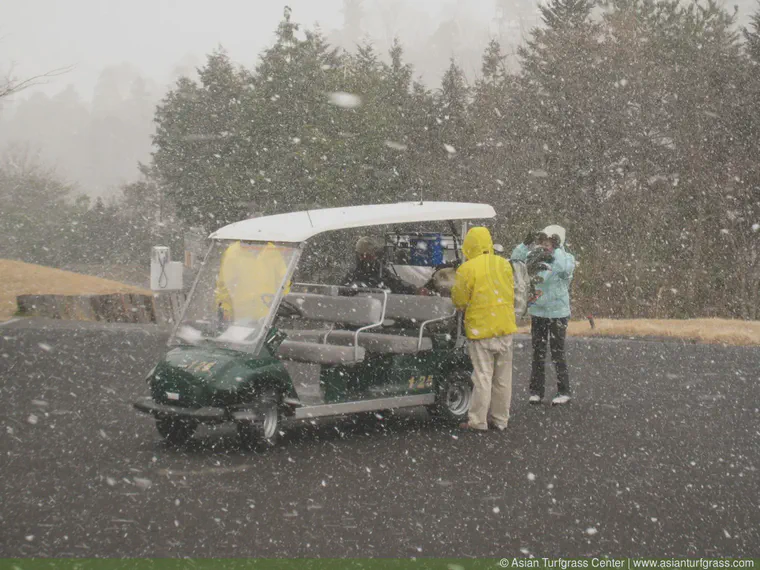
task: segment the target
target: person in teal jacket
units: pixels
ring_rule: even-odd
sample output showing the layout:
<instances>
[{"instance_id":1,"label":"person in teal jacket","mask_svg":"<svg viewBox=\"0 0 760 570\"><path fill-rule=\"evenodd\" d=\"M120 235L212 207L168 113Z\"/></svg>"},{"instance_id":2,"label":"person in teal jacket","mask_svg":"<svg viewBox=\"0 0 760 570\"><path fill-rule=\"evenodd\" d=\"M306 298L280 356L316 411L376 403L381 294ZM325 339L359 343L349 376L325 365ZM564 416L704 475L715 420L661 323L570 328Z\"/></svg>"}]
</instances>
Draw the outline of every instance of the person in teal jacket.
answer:
<instances>
[{"instance_id":1,"label":"person in teal jacket","mask_svg":"<svg viewBox=\"0 0 760 570\"><path fill-rule=\"evenodd\" d=\"M570 401L571 396L569 375L566 357L565 342L570 310L570 295L569 291L576 263L574 256L565 250L565 229L560 226L552 225L539 232L531 232L526 239L513 250L511 260L526 262L531 273L537 274L536 295L530 300L528 312L531 316L531 330L533 354L530 384L530 404L538 404L542 401L545 391L545 361L548 341L550 345L551 357L556 370L558 382L558 390L552 401L553 405L564 404Z\"/></svg>"}]
</instances>

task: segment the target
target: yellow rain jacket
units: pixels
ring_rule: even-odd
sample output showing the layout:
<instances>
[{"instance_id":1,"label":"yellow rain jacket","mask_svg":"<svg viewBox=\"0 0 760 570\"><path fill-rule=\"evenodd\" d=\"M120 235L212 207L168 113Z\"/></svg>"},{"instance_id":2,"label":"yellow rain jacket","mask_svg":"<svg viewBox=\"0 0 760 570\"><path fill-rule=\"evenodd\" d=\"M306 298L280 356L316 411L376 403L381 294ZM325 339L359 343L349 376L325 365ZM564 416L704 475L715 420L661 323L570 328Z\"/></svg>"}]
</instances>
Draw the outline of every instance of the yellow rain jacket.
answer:
<instances>
[{"instance_id":1,"label":"yellow rain jacket","mask_svg":"<svg viewBox=\"0 0 760 570\"><path fill-rule=\"evenodd\" d=\"M492 238L487 228L474 226L467 234L463 244L463 250L466 261L457 271L455 284L452 289L452 300L458 309L464 311L466 335L470 339L484 339L513 334L517 329L514 308L514 281L512 269L507 260L494 254Z\"/></svg>"},{"instance_id":2,"label":"yellow rain jacket","mask_svg":"<svg viewBox=\"0 0 760 570\"><path fill-rule=\"evenodd\" d=\"M222 257L220 271L217 279L216 296L217 307L221 306L226 319L237 321L245 319L261 319L268 314L273 300L287 272L287 264L282 254L274 244L268 243L265 247L257 246L244 246L238 241L227 248ZM285 293L290 292L288 283Z\"/></svg>"}]
</instances>

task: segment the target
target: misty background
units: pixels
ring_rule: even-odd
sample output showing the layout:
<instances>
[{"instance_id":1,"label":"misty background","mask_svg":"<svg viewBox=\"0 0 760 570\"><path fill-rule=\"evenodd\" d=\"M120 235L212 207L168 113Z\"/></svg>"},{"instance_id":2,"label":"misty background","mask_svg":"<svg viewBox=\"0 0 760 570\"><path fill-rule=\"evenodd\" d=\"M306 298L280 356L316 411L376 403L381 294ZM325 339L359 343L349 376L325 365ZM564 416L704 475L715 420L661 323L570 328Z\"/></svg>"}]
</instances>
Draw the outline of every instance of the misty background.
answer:
<instances>
[{"instance_id":1,"label":"misty background","mask_svg":"<svg viewBox=\"0 0 760 570\"><path fill-rule=\"evenodd\" d=\"M0 75L10 73L23 79L63 68L68 71L5 100L0 108L0 145L23 145L79 190L93 197L117 196L120 186L139 178L137 163L149 160L155 106L180 76L194 76L208 54L221 45L235 64L254 67L262 51L274 43L276 27L286 5L291 7L295 18L306 26L319 28L331 44L352 51L359 43L370 42L380 54L386 54L396 36L400 39L417 78L430 86L436 86L453 56L471 81L476 80L483 51L490 39L497 38L509 56L539 21L533 0L364 0L358 3L341 0L240 1L222 0L212 3L199 0L137 0L127 3L97 0L4 0L0 5Z\"/></svg>"},{"instance_id":2,"label":"misty background","mask_svg":"<svg viewBox=\"0 0 760 570\"><path fill-rule=\"evenodd\" d=\"M541 23L535 0L309 0L272 1L134 0L128 3L98 0L5 0L0 3L0 74L26 78L61 69L67 71L3 101L0 107L0 147L11 144L33 154L79 191L94 198L118 196L120 186L139 179L138 162L149 161L155 106L180 76L194 76L208 54L221 45L235 64L254 68L262 51L273 44L277 25L286 4L293 9L294 18L308 27L318 27L332 45L353 51L359 43L370 42L384 57L396 36L404 47L406 60L413 66L415 77L431 88L436 87L453 56L470 84L479 76L482 53L491 38L499 41L508 65L517 69L516 48L525 43L531 29ZM752 0L722 4L728 10L738 9L737 25L745 25L754 7Z\"/></svg>"}]
</instances>

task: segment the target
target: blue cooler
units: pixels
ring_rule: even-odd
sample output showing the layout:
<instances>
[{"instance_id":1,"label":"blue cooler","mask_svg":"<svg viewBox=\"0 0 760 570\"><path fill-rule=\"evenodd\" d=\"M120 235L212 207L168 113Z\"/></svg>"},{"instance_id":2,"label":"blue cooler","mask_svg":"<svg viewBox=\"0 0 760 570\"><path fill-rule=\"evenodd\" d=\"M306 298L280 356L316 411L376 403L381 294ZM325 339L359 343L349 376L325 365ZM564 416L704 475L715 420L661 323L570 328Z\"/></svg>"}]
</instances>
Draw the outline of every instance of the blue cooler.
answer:
<instances>
[{"instance_id":1,"label":"blue cooler","mask_svg":"<svg viewBox=\"0 0 760 570\"><path fill-rule=\"evenodd\" d=\"M410 239L410 264L414 266L435 267L444 263L442 239L440 234L424 234L426 235L416 236Z\"/></svg>"}]
</instances>

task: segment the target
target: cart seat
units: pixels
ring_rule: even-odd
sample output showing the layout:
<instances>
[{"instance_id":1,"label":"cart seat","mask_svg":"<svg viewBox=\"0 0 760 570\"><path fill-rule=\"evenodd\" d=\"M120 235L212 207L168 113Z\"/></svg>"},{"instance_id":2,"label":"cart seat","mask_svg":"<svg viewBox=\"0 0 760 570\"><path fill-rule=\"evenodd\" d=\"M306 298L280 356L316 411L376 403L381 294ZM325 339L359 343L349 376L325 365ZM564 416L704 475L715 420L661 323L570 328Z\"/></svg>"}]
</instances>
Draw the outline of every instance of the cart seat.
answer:
<instances>
[{"instance_id":1,"label":"cart seat","mask_svg":"<svg viewBox=\"0 0 760 570\"><path fill-rule=\"evenodd\" d=\"M304 342L292 340L285 340L280 345L277 352L278 357L284 360L325 365L339 365L354 364L363 361L365 356L365 349L361 347L356 348L344 346L337 346L329 344L322 344L315 342Z\"/></svg>"},{"instance_id":2,"label":"cart seat","mask_svg":"<svg viewBox=\"0 0 760 570\"><path fill-rule=\"evenodd\" d=\"M426 321L453 316L455 309L453 303L450 298L431 296L410 295L390 294L388 298L386 310L386 319L405 321L412 321L419 324ZM370 293L366 295L382 302L382 296Z\"/></svg>"},{"instance_id":3,"label":"cart seat","mask_svg":"<svg viewBox=\"0 0 760 570\"><path fill-rule=\"evenodd\" d=\"M432 350L433 344L431 338L423 338L421 346L418 350L418 337L372 333L360 333L358 337L359 346L369 352L379 354L414 354L420 351ZM288 340L301 342L326 343L330 345L345 346L353 346L355 335L352 331L337 330L331 331L295 330L293 331L284 331L288 336Z\"/></svg>"},{"instance_id":4,"label":"cart seat","mask_svg":"<svg viewBox=\"0 0 760 570\"><path fill-rule=\"evenodd\" d=\"M366 296L341 297L309 293L291 293L284 296L284 300L298 307L306 319L325 322L338 323L347 325L364 326L378 323L382 319L383 298L374 298Z\"/></svg>"}]
</instances>

